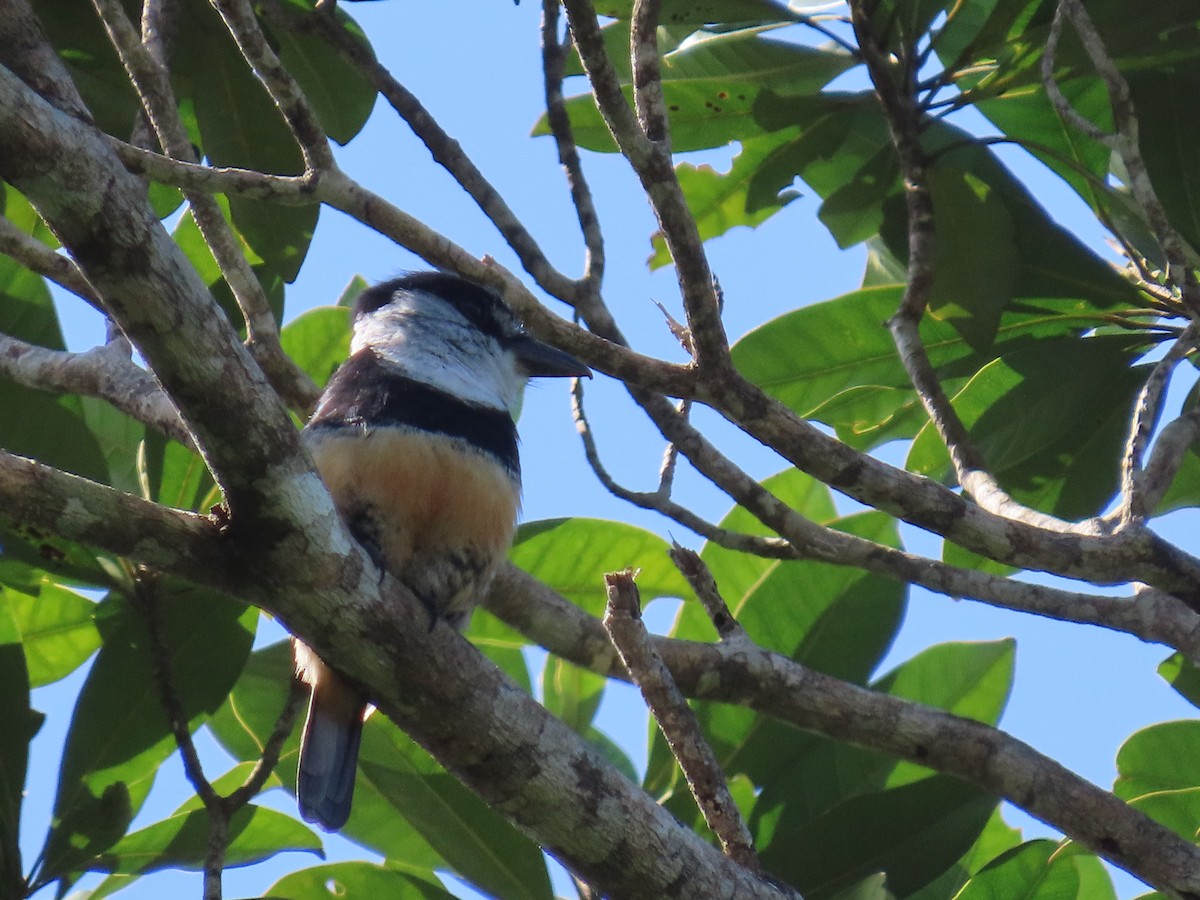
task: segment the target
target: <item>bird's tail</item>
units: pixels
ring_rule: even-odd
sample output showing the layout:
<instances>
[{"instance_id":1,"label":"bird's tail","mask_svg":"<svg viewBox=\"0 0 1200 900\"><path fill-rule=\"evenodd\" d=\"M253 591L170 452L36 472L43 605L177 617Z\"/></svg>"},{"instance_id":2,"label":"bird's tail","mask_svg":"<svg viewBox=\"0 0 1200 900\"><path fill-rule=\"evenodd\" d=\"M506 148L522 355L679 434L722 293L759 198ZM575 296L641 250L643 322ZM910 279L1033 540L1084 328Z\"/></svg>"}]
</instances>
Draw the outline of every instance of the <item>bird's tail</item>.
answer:
<instances>
[{"instance_id":1,"label":"bird's tail","mask_svg":"<svg viewBox=\"0 0 1200 900\"><path fill-rule=\"evenodd\" d=\"M350 814L365 706L358 694L328 668L321 665L320 678L315 678L305 728L301 742L297 782L297 800L302 817L330 832L339 830L346 822Z\"/></svg>"}]
</instances>

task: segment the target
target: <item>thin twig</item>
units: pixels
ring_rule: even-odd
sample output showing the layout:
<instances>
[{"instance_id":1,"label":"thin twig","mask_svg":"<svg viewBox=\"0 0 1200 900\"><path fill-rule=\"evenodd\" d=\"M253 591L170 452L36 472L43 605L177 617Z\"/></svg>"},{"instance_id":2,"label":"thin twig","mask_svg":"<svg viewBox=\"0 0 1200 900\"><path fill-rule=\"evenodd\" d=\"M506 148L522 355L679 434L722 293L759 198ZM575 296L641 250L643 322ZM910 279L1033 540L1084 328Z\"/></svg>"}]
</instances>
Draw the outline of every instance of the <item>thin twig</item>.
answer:
<instances>
[{"instance_id":1,"label":"thin twig","mask_svg":"<svg viewBox=\"0 0 1200 900\"><path fill-rule=\"evenodd\" d=\"M428 149L437 163L443 167L468 194L491 221L521 261L522 265L544 291L569 304L578 292L578 285L553 266L532 235L463 149L425 108L417 97L395 78L390 71L375 59L368 46L357 40L343 29L332 16L318 15L303 18L281 14L271 2L265 8L273 25L294 30L309 29L326 41L378 91Z\"/></svg>"},{"instance_id":2,"label":"thin twig","mask_svg":"<svg viewBox=\"0 0 1200 900\"><path fill-rule=\"evenodd\" d=\"M559 38L560 0L544 0L541 29L544 88L548 124L556 146L560 163L564 170L586 248L583 283L588 286L588 293L597 294L604 274L605 262L604 241L599 219L590 188L583 171L582 164L565 104L562 87L566 55L566 43Z\"/></svg>"},{"instance_id":3,"label":"thin twig","mask_svg":"<svg viewBox=\"0 0 1200 900\"><path fill-rule=\"evenodd\" d=\"M572 382L572 413L583 444L586 460L602 486L615 496L640 508L656 511L721 546L769 558L793 558L795 550L782 539L743 534L724 529L706 520L671 499L671 490L678 450L674 443L668 443L660 475L658 489L652 492L634 491L618 483L607 470L601 459L583 403L583 384L579 379Z\"/></svg>"},{"instance_id":4,"label":"thin twig","mask_svg":"<svg viewBox=\"0 0 1200 900\"><path fill-rule=\"evenodd\" d=\"M1164 396L1174 370L1195 348L1200 331L1200 326L1193 322L1169 348L1165 356L1156 363L1139 393L1134 410L1122 465L1122 502L1118 511L1120 527L1125 527L1152 514L1154 508L1147 506L1147 497L1143 494L1141 480L1144 453L1161 414Z\"/></svg>"},{"instance_id":5,"label":"thin twig","mask_svg":"<svg viewBox=\"0 0 1200 900\"><path fill-rule=\"evenodd\" d=\"M640 691L682 770L690 790L708 826L718 838L725 853L740 864L756 872L761 870L753 845L753 839L734 801L715 755L703 735L699 723L652 643L641 619L641 605L633 570L604 575L608 601L602 624Z\"/></svg>"},{"instance_id":6,"label":"thin twig","mask_svg":"<svg viewBox=\"0 0 1200 900\"><path fill-rule=\"evenodd\" d=\"M228 847L228 815L221 798L206 777L192 738L189 722L174 684L163 625L159 613L158 577L144 568L133 573L134 591L130 598L144 617L149 635L153 672L163 709L181 755L185 776L202 802L207 813L209 827L204 867L203 900L221 900L223 867Z\"/></svg>"},{"instance_id":7,"label":"thin twig","mask_svg":"<svg viewBox=\"0 0 1200 900\"><path fill-rule=\"evenodd\" d=\"M696 222L678 180L668 145L647 135L623 94L622 86L604 46L604 41L591 0L565 0L574 41L589 79L595 100L620 150L635 171L650 202L673 261L684 306L697 351L697 368L704 377L718 378L732 372L728 341L721 318L708 261ZM655 44L645 23L652 19L653 5L643 15L642 40ZM648 98L661 89L661 84L643 83L641 93ZM650 79L654 72L643 67L642 78Z\"/></svg>"},{"instance_id":8,"label":"thin twig","mask_svg":"<svg viewBox=\"0 0 1200 900\"><path fill-rule=\"evenodd\" d=\"M733 615L721 594L711 571L696 552L673 541L669 555L676 567L685 578L700 600L715 628L721 641L739 641L748 639L745 631Z\"/></svg>"},{"instance_id":9,"label":"thin twig","mask_svg":"<svg viewBox=\"0 0 1200 900\"><path fill-rule=\"evenodd\" d=\"M232 812L244 805L261 791L277 765L283 745L292 732L297 714L306 693L301 682L294 678L290 680L288 696L262 749L258 760L243 784L225 798L226 807Z\"/></svg>"},{"instance_id":10,"label":"thin twig","mask_svg":"<svg viewBox=\"0 0 1200 900\"><path fill-rule=\"evenodd\" d=\"M103 312L99 299L73 260L56 252L40 241L22 231L8 218L0 217L0 254L6 255L30 270L47 278L83 299L91 306Z\"/></svg>"},{"instance_id":11,"label":"thin twig","mask_svg":"<svg viewBox=\"0 0 1200 900\"><path fill-rule=\"evenodd\" d=\"M1128 187L1143 213L1153 235L1163 249L1168 263L1167 274L1168 282L1179 291L1184 305L1193 316L1200 315L1200 286L1188 261L1187 243L1172 225L1154 187L1139 146L1139 125L1128 82L1108 52L1100 35L1080 0L1059 0L1055 16L1056 22L1066 15L1070 18L1091 60L1108 91L1116 131L1109 139L1109 143L1120 156L1128 177ZM1051 93L1056 110L1065 117L1071 116L1069 103L1056 101ZM1042 70L1048 93L1054 83L1053 68Z\"/></svg>"}]
</instances>

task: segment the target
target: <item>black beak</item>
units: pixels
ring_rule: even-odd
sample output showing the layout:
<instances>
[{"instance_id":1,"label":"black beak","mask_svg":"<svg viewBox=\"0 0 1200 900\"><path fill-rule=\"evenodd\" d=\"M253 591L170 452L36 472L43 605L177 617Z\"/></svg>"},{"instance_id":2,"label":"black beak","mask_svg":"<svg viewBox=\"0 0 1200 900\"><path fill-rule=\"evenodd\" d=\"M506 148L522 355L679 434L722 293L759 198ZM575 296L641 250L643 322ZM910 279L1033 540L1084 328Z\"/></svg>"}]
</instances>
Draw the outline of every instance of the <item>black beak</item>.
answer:
<instances>
[{"instance_id":1,"label":"black beak","mask_svg":"<svg viewBox=\"0 0 1200 900\"><path fill-rule=\"evenodd\" d=\"M527 335L522 335L514 340L510 346L527 375L531 377L593 377L590 369L570 354L535 339Z\"/></svg>"}]
</instances>

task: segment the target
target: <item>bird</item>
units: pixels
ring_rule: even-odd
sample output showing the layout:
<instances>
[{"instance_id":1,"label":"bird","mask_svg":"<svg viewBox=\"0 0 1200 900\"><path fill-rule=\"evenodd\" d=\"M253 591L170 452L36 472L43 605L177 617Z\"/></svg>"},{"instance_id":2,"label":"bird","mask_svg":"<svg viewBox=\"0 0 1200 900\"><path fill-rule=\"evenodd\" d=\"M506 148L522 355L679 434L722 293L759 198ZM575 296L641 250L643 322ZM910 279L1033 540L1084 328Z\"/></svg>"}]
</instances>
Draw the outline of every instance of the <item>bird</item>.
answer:
<instances>
[{"instance_id":1,"label":"bird","mask_svg":"<svg viewBox=\"0 0 1200 900\"><path fill-rule=\"evenodd\" d=\"M508 552L519 512L521 479L516 423L526 381L532 377L590 377L590 370L572 355L533 338L495 291L449 272L412 272L364 290L353 304L351 353L327 384L301 436L347 528L376 564L410 590L430 613L431 628L440 620L461 630ZM341 829L350 815L361 730L368 705L365 697L298 639L294 643L297 674L312 690L300 748L296 795L302 818L331 832Z\"/></svg>"}]
</instances>

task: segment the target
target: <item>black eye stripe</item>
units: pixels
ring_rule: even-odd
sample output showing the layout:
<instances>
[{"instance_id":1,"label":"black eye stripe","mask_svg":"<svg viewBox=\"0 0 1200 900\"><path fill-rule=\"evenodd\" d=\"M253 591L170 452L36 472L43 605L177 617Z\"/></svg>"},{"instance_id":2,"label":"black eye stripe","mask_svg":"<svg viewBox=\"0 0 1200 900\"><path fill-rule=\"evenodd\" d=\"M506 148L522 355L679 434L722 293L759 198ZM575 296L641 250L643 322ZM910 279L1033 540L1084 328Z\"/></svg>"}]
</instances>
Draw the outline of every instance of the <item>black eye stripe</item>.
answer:
<instances>
[{"instance_id":1,"label":"black eye stripe","mask_svg":"<svg viewBox=\"0 0 1200 900\"><path fill-rule=\"evenodd\" d=\"M354 311L355 318L374 312L387 304L398 291L421 291L441 297L483 333L498 338L510 337L520 326L510 310L493 291L453 274L438 272L417 272L381 283L364 291L355 302Z\"/></svg>"}]
</instances>

